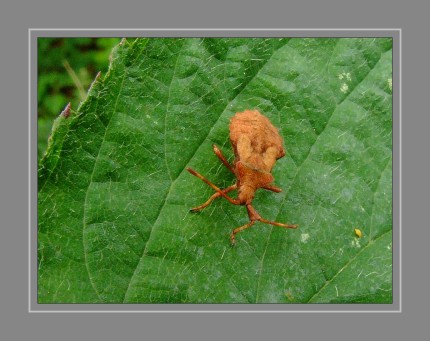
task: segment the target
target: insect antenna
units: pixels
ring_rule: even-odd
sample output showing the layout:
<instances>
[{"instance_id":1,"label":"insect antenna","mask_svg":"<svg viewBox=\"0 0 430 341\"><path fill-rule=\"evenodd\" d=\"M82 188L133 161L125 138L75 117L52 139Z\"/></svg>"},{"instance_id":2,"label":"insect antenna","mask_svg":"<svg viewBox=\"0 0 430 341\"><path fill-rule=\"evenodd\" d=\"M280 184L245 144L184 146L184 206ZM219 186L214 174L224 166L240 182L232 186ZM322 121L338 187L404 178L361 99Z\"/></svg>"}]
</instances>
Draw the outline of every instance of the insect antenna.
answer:
<instances>
[{"instance_id":1,"label":"insect antenna","mask_svg":"<svg viewBox=\"0 0 430 341\"><path fill-rule=\"evenodd\" d=\"M213 150L216 155L224 165L227 168L234 174L235 174L235 172L233 168L225 157L220 149L214 144L213 145Z\"/></svg>"}]
</instances>

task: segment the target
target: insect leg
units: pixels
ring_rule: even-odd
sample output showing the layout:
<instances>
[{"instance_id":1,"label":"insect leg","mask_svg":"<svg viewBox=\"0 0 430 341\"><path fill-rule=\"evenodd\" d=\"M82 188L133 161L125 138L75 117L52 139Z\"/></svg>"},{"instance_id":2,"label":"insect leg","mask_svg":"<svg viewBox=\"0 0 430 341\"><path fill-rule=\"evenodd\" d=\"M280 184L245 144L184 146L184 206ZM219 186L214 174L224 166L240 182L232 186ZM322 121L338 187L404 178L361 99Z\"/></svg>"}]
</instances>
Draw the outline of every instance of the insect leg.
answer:
<instances>
[{"instance_id":1,"label":"insect leg","mask_svg":"<svg viewBox=\"0 0 430 341\"><path fill-rule=\"evenodd\" d=\"M279 188L275 186L269 185L265 185L267 186L261 187L267 190L269 190L277 193L282 192L282 189Z\"/></svg>"},{"instance_id":2,"label":"insect leg","mask_svg":"<svg viewBox=\"0 0 430 341\"><path fill-rule=\"evenodd\" d=\"M248 215L251 221L259 221L263 223L272 224L270 225L278 226L286 228L297 228L297 225L292 225L276 222L267 220L261 217L255 209L250 204L245 207L247 207Z\"/></svg>"},{"instance_id":3,"label":"insect leg","mask_svg":"<svg viewBox=\"0 0 430 341\"><path fill-rule=\"evenodd\" d=\"M236 234L241 231L250 227L255 224L255 220L251 220L250 222L233 230L230 237L231 241L231 245L234 246L236 242L235 238L235 234Z\"/></svg>"},{"instance_id":4,"label":"insect leg","mask_svg":"<svg viewBox=\"0 0 430 341\"><path fill-rule=\"evenodd\" d=\"M260 217L258 220L258 221L269 224L276 226L278 226L286 228L296 228L299 226L297 225L293 225L287 224L271 221L265 219Z\"/></svg>"},{"instance_id":5,"label":"insect leg","mask_svg":"<svg viewBox=\"0 0 430 341\"><path fill-rule=\"evenodd\" d=\"M199 206L194 208L191 208L190 211L195 212L197 212L203 209L209 205L215 199L221 196L222 195L218 192L217 192L211 196L206 202ZM225 192L223 193L227 193L237 188L237 184L230 186L221 191Z\"/></svg>"},{"instance_id":6,"label":"insect leg","mask_svg":"<svg viewBox=\"0 0 430 341\"><path fill-rule=\"evenodd\" d=\"M214 152L216 155L221 161L225 166L227 168L234 174L235 174L233 167L230 164L224 156L219 148L214 144L213 143L213 148Z\"/></svg>"},{"instance_id":7,"label":"insect leg","mask_svg":"<svg viewBox=\"0 0 430 341\"><path fill-rule=\"evenodd\" d=\"M197 177L203 181L212 188L223 197L231 203L235 205L239 205L240 203L241 202L237 199L232 199L219 188L207 179L200 174L194 170L190 168L187 168L187 172L188 171L193 175Z\"/></svg>"}]
</instances>

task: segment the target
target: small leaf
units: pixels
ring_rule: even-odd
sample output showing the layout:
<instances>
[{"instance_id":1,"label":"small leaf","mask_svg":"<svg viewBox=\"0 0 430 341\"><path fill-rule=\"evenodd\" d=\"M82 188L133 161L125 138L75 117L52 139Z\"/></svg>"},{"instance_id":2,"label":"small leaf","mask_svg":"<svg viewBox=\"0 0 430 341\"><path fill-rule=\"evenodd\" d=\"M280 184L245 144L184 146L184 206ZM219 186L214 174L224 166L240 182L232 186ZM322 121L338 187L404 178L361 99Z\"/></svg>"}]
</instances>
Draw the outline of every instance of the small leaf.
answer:
<instances>
[{"instance_id":1,"label":"small leaf","mask_svg":"<svg viewBox=\"0 0 430 341\"><path fill-rule=\"evenodd\" d=\"M109 73L95 82L76 114L56 119L47 153L40 164L38 186L38 299L43 303L392 303L392 184L392 161L391 40L383 38L295 39L232 38L224 39L126 39L112 52ZM248 222L245 208L218 199L198 214L188 210L203 203L214 191L184 170L191 166L222 189L234 183L234 178L213 153L211 145L216 143L230 161L233 157L228 134L229 120L236 112L255 108L264 113L279 130L284 139L287 155L276 163L273 170L274 184L283 189L281 193L258 190L254 202L255 207L265 219L300 225L293 230L258 223L237 235L235 248L228 245L231 230ZM353 232L357 225L364 235L358 239Z\"/></svg>"}]
</instances>

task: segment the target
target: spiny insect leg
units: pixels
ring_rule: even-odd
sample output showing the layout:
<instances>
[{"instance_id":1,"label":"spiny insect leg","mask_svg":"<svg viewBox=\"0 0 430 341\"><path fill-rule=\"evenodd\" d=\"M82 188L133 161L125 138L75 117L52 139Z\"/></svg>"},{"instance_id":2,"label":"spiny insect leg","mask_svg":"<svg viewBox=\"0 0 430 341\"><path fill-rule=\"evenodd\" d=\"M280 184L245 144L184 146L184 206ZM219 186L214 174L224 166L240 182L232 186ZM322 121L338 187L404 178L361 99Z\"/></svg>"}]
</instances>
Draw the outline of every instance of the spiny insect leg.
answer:
<instances>
[{"instance_id":1,"label":"spiny insect leg","mask_svg":"<svg viewBox=\"0 0 430 341\"><path fill-rule=\"evenodd\" d=\"M228 161L224 156L219 148L214 144L213 143L213 148L214 152L216 155L221 161L225 166L227 168L234 174L235 174L233 167L232 167Z\"/></svg>"},{"instance_id":2,"label":"spiny insect leg","mask_svg":"<svg viewBox=\"0 0 430 341\"><path fill-rule=\"evenodd\" d=\"M240 203L238 199L233 199L231 198L227 195L219 188L207 179L200 174L194 170L190 168L187 168L187 172L188 171L193 175L197 177L203 181L212 188L223 197L231 203L235 205L239 205Z\"/></svg>"},{"instance_id":3,"label":"spiny insect leg","mask_svg":"<svg viewBox=\"0 0 430 341\"><path fill-rule=\"evenodd\" d=\"M250 222L233 230L230 237L231 241L231 245L234 246L236 242L235 238L235 234L236 234L241 231L250 227L255 224L255 220L251 220Z\"/></svg>"},{"instance_id":4,"label":"spiny insect leg","mask_svg":"<svg viewBox=\"0 0 430 341\"><path fill-rule=\"evenodd\" d=\"M218 192L217 192L211 196L206 202L199 206L194 208L190 209L190 211L195 212L197 212L203 209L209 205L210 205L213 200L221 196L222 195ZM225 192L223 193L227 193L237 188L237 184L230 186L221 191Z\"/></svg>"}]
</instances>

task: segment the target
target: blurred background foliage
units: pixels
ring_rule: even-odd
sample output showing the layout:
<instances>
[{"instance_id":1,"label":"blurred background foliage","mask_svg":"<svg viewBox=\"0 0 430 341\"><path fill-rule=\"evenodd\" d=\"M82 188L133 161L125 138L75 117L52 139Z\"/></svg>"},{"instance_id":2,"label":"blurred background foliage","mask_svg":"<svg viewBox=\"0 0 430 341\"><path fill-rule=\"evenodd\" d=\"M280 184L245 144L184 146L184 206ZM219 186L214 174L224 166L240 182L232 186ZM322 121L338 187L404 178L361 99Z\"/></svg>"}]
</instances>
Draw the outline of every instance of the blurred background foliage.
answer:
<instances>
[{"instance_id":1,"label":"blurred background foliage","mask_svg":"<svg viewBox=\"0 0 430 341\"><path fill-rule=\"evenodd\" d=\"M88 89L98 72L106 73L108 69L110 52L114 46L120 42L120 38L38 38L38 147L38 160L44 155L54 119L58 116L67 104L71 102L72 110L76 110L79 105L85 98Z\"/></svg>"}]
</instances>

